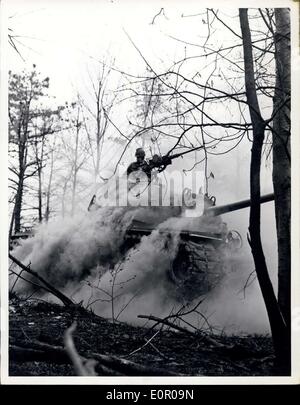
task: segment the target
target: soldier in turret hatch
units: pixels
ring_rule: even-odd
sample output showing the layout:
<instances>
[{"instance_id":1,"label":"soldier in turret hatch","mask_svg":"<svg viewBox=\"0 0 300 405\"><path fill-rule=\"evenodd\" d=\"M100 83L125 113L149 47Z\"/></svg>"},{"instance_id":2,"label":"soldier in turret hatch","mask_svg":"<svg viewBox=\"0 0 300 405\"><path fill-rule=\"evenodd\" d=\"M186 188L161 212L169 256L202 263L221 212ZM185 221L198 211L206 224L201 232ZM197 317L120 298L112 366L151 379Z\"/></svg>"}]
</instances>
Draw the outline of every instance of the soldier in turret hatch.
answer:
<instances>
[{"instance_id":1,"label":"soldier in turret hatch","mask_svg":"<svg viewBox=\"0 0 300 405\"><path fill-rule=\"evenodd\" d=\"M158 172L162 172L166 167L172 163L172 159L178 155L170 157L168 155L162 156L156 155L158 154L153 155L152 159L149 160L149 162L146 162L145 157L145 151L141 148L137 148L135 155L137 160L129 165L127 169L127 177L133 172L138 171L143 171L147 175L149 183L151 180L151 172L155 167Z\"/></svg>"},{"instance_id":2,"label":"soldier in turret hatch","mask_svg":"<svg viewBox=\"0 0 300 405\"><path fill-rule=\"evenodd\" d=\"M135 154L136 158L136 162L131 163L128 167L127 170L127 176L128 176L133 172L138 171L142 171L147 175L149 182L151 179L151 170L154 168L146 162L145 157L145 151L141 148L137 148Z\"/></svg>"}]
</instances>

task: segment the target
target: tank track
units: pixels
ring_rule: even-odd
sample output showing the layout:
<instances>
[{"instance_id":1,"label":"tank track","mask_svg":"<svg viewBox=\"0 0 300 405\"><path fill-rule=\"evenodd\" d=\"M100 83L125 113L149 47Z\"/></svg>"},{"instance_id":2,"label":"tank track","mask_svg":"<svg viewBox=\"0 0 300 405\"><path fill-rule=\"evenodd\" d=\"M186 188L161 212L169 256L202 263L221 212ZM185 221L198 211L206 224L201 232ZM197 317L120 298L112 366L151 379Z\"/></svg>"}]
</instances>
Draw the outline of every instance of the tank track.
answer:
<instances>
[{"instance_id":1,"label":"tank track","mask_svg":"<svg viewBox=\"0 0 300 405\"><path fill-rule=\"evenodd\" d=\"M169 274L171 279L174 283L178 294L184 297L188 300L192 300L197 297L206 294L218 285L226 272L226 267L227 267L222 250L222 247L216 247L210 243L196 243L189 241L180 244L177 256L174 260Z\"/></svg>"}]
</instances>

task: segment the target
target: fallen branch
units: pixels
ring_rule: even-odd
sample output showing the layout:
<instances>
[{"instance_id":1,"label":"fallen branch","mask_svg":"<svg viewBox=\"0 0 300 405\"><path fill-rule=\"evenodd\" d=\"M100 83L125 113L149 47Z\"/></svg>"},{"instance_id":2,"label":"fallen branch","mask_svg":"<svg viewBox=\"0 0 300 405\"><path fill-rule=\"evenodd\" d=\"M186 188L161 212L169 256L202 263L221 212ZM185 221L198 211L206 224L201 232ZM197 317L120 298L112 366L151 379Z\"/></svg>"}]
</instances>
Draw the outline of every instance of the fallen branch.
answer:
<instances>
[{"instance_id":1,"label":"fallen branch","mask_svg":"<svg viewBox=\"0 0 300 405\"><path fill-rule=\"evenodd\" d=\"M105 355L94 353L91 355L102 364L109 367L113 369L121 372L129 376L135 376L139 375L146 376L181 376L182 374L166 371L165 369L156 367L144 366L125 359L110 355Z\"/></svg>"},{"instance_id":2,"label":"fallen branch","mask_svg":"<svg viewBox=\"0 0 300 405\"><path fill-rule=\"evenodd\" d=\"M21 345L13 344L9 344L9 355L10 361L19 362L37 361L46 362L52 362L58 364L70 364L71 362L68 356L64 350L60 351L59 349L58 352L54 346L49 349L45 350L45 348L39 348L32 340L29 345L22 342Z\"/></svg>"},{"instance_id":3,"label":"fallen branch","mask_svg":"<svg viewBox=\"0 0 300 405\"><path fill-rule=\"evenodd\" d=\"M60 364L73 364L71 359L66 350L62 347L58 346L54 346L34 340L29 341L22 341L10 339L12 343L9 347L10 360L17 362L38 361ZM87 373L90 373L91 364L95 370L97 368L98 375L119 376L124 375L107 367L92 359L89 359L77 354L84 368L88 368ZM92 374L83 374L87 376Z\"/></svg>"},{"instance_id":4,"label":"fallen branch","mask_svg":"<svg viewBox=\"0 0 300 405\"><path fill-rule=\"evenodd\" d=\"M93 376L97 375L95 371L95 366L97 362L92 359L87 360L83 366L83 359L76 350L72 335L76 328L77 325L75 321L64 333L64 339L65 349L70 358L74 368L76 375L81 376Z\"/></svg>"},{"instance_id":5,"label":"fallen branch","mask_svg":"<svg viewBox=\"0 0 300 405\"><path fill-rule=\"evenodd\" d=\"M196 337L196 334L193 332L187 329L180 326L174 324L166 319L162 319L155 316L149 315L151 316L143 315L138 315L137 317L142 319L146 319L155 321L155 322L164 324L174 329L193 336Z\"/></svg>"},{"instance_id":6,"label":"fallen branch","mask_svg":"<svg viewBox=\"0 0 300 405\"><path fill-rule=\"evenodd\" d=\"M75 305L72 300L71 300L66 296L54 287L43 278L36 272L26 266L13 256L9 253L9 258L23 270L31 275L44 284L44 285L49 291L50 292L59 299L60 299L62 303L66 306L73 306Z\"/></svg>"},{"instance_id":7,"label":"fallen branch","mask_svg":"<svg viewBox=\"0 0 300 405\"><path fill-rule=\"evenodd\" d=\"M199 338L207 343L220 348L228 348L227 346L218 342L214 339L208 336L204 335L200 335L187 329L180 326L174 324L166 319L162 319L155 316L149 315L151 316L143 315L138 315L138 318L147 319L152 320L158 323L164 324L176 330L180 331L196 338Z\"/></svg>"},{"instance_id":8,"label":"fallen branch","mask_svg":"<svg viewBox=\"0 0 300 405\"><path fill-rule=\"evenodd\" d=\"M182 374L171 372L161 368L146 366L111 355L105 355L97 353L89 353L89 359L79 354L81 361L86 362L92 359L96 360L95 367L96 372L101 375L116 375L139 376L182 376ZM30 342L23 341L21 342L10 339L9 354L12 361L20 362L33 361L44 361L61 364L71 364L72 362L69 356L63 347L58 346L54 346L34 340Z\"/></svg>"},{"instance_id":9,"label":"fallen branch","mask_svg":"<svg viewBox=\"0 0 300 405\"><path fill-rule=\"evenodd\" d=\"M182 321L195 329L198 329L186 321L181 318L181 317L189 314L193 312L197 312L197 309L201 304L204 300L206 298L202 299L191 309L185 312L181 312L185 307L185 305L180 308L175 314L168 315L168 316L164 318L164 321L166 321L170 319L179 319ZM151 328L150 330L154 329L160 322L161 324L160 320L154 324ZM202 316L202 315L200 312L199 314Z\"/></svg>"}]
</instances>

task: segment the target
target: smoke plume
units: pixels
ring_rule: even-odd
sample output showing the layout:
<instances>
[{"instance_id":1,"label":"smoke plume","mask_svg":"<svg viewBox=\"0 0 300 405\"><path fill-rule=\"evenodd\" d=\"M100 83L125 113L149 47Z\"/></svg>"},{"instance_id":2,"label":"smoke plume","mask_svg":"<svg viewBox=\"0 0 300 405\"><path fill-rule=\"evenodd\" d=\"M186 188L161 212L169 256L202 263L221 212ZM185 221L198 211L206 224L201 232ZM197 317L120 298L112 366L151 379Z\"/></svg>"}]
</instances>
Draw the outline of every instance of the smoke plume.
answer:
<instances>
[{"instance_id":1,"label":"smoke plume","mask_svg":"<svg viewBox=\"0 0 300 405\"><path fill-rule=\"evenodd\" d=\"M141 314L163 317L184 307L192 307L199 299L204 300L196 312L188 315L185 319L196 327L210 329L215 332L264 333L269 332L266 314L258 284L253 273L253 262L247 246L225 258L228 262L226 273L214 289L201 297L197 297L193 302L181 295L179 290L170 277L170 270L179 248L179 232L183 229L197 229L214 230L213 225L200 219L176 217L171 217L165 220L165 211L158 227L131 247L125 247L126 231L134 218L147 218L151 223L151 214L154 222L159 222L159 211L142 208L130 209L105 207L74 218L61 219L38 227L33 237L23 242L13 253L17 258L40 274L56 287L61 289L76 302L82 301L84 306L92 309L99 315L116 320L139 324L143 321L136 317ZM18 289L23 292L29 289L29 284L18 280ZM160 228L166 228L174 232L160 232ZM218 218L217 227L223 222Z\"/></svg>"}]
</instances>

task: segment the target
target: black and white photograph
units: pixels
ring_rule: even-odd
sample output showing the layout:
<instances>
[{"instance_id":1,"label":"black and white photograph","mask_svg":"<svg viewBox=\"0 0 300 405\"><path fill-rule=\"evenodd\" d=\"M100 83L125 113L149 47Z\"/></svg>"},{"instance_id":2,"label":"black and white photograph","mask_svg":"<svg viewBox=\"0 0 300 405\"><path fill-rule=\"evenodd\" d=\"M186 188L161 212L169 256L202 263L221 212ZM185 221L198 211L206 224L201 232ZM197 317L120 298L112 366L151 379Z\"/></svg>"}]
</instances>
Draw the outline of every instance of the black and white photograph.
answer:
<instances>
[{"instance_id":1,"label":"black and white photograph","mask_svg":"<svg viewBox=\"0 0 300 405\"><path fill-rule=\"evenodd\" d=\"M299 95L293 81L299 86L299 3L291 1L277 2L229 2L205 4L199 1L76 0L72 1L1 0L1 10L1 91L1 177L1 224L1 363L2 381L13 382L16 376L28 385L33 377L41 377L47 384L47 377L88 377L97 384L129 381L134 384L174 382L199 384L208 377L267 377L299 382L297 344L300 329L299 278L299 127L296 103Z\"/></svg>"}]
</instances>

